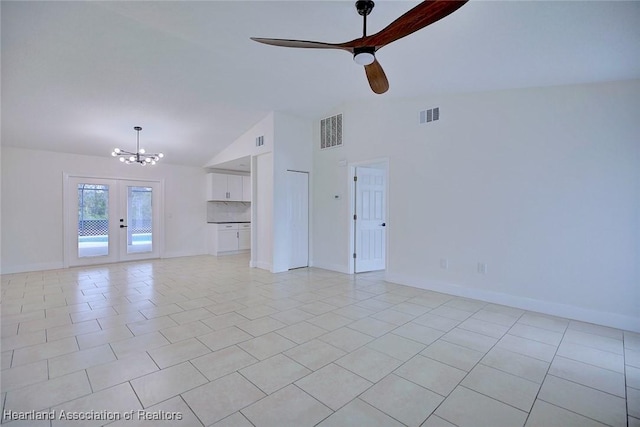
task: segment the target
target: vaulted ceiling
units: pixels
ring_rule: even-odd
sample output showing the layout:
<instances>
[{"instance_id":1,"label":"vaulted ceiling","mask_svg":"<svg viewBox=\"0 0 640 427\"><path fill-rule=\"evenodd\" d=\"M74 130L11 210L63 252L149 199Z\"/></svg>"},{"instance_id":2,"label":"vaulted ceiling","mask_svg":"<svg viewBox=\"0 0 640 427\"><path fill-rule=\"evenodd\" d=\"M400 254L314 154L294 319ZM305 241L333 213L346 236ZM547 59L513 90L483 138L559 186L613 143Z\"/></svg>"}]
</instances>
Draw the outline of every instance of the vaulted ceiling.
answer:
<instances>
[{"instance_id":1,"label":"vaulted ceiling","mask_svg":"<svg viewBox=\"0 0 640 427\"><path fill-rule=\"evenodd\" d=\"M385 95L372 94L361 67L355 64L347 52L280 48L251 42L250 36L341 42L361 36L362 18L356 13L353 1L115 1L111 2L5 1L1 3L2 145L103 156L109 156L113 147L135 149L135 125L143 126L140 145L166 153L166 162L201 166L273 109L313 119L343 102L420 96L445 92L462 92L583 83L640 78L640 1L484 1L472 0L452 15L379 51L377 56L389 79L391 88ZM419 2L379 0L368 20L369 33L377 32Z\"/></svg>"}]
</instances>

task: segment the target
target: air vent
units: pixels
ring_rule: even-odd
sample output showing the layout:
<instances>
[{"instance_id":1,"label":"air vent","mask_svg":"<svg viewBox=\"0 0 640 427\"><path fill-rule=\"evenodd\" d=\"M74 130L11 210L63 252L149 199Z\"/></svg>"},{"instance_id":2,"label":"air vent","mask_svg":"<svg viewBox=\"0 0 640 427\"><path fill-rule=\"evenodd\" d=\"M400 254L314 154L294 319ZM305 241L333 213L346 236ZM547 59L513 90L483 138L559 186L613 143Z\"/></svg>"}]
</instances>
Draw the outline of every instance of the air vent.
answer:
<instances>
[{"instance_id":1,"label":"air vent","mask_svg":"<svg viewBox=\"0 0 640 427\"><path fill-rule=\"evenodd\" d=\"M260 137L256 137L256 147L259 147L264 145L264 136L258 136Z\"/></svg>"},{"instance_id":2,"label":"air vent","mask_svg":"<svg viewBox=\"0 0 640 427\"><path fill-rule=\"evenodd\" d=\"M320 148L323 149L338 147L342 146L342 114L338 114L321 120L320 133L320 140L321 144Z\"/></svg>"},{"instance_id":3,"label":"air vent","mask_svg":"<svg viewBox=\"0 0 640 427\"><path fill-rule=\"evenodd\" d=\"M419 120L420 124L425 124L430 122L439 120L439 107L438 107L430 109L421 111L420 110L419 116Z\"/></svg>"}]
</instances>

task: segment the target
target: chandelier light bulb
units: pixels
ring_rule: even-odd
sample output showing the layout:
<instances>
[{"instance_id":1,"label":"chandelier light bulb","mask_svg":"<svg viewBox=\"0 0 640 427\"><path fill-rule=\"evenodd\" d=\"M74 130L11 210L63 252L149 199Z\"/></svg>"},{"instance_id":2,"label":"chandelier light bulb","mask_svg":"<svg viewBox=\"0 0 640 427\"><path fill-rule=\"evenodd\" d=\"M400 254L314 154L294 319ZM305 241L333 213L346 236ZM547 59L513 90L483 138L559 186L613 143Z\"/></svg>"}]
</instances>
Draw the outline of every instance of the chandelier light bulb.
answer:
<instances>
[{"instance_id":1,"label":"chandelier light bulb","mask_svg":"<svg viewBox=\"0 0 640 427\"><path fill-rule=\"evenodd\" d=\"M164 156L164 154L163 153L159 153L157 157L159 158L163 158Z\"/></svg>"},{"instance_id":2,"label":"chandelier light bulb","mask_svg":"<svg viewBox=\"0 0 640 427\"><path fill-rule=\"evenodd\" d=\"M119 158L120 162L125 162L125 158L123 157L121 157Z\"/></svg>"},{"instance_id":3,"label":"chandelier light bulb","mask_svg":"<svg viewBox=\"0 0 640 427\"><path fill-rule=\"evenodd\" d=\"M140 154L144 154L145 152L144 148L141 148L139 151Z\"/></svg>"},{"instance_id":4,"label":"chandelier light bulb","mask_svg":"<svg viewBox=\"0 0 640 427\"><path fill-rule=\"evenodd\" d=\"M118 148L115 148L114 151L117 155L118 154L122 151Z\"/></svg>"}]
</instances>

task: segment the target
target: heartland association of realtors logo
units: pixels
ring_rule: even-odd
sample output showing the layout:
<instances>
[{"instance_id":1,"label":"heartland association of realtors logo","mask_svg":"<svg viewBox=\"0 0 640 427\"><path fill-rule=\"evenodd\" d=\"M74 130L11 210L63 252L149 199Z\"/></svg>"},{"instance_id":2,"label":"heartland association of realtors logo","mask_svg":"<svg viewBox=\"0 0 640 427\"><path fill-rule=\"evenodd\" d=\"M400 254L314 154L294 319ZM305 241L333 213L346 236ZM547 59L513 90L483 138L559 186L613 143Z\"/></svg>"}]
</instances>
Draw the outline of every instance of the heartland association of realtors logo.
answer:
<instances>
[{"instance_id":1,"label":"heartland association of realtors logo","mask_svg":"<svg viewBox=\"0 0 640 427\"><path fill-rule=\"evenodd\" d=\"M54 410L50 411L21 411L3 410L3 421L32 420L60 420L83 421L95 420L102 421L135 420L178 421L183 419L183 414L180 412L156 411L134 410L124 412L102 411L68 411L62 410L58 411Z\"/></svg>"}]
</instances>

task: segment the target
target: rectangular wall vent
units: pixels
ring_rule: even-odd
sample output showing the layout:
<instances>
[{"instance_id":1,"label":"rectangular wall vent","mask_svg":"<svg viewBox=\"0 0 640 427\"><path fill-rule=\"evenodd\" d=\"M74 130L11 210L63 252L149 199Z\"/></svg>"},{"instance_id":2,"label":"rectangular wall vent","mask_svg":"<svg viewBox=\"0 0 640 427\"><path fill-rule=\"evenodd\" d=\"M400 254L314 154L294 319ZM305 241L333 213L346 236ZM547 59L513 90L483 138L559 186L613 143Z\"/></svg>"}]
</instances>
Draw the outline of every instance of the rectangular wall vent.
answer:
<instances>
[{"instance_id":1,"label":"rectangular wall vent","mask_svg":"<svg viewBox=\"0 0 640 427\"><path fill-rule=\"evenodd\" d=\"M338 114L321 120L320 125L320 148L323 149L332 148L342 146L342 114Z\"/></svg>"},{"instance_id":2,"label":"rectangular wall vent","mask_svg":"<svg viewBox=\"0 0 640 427\"><path fill-rule=\"evenodd\" d=\"M420 110L419 116L419 120L420 124L425 124L430 122L439 120L439 107L438 107L430 109L421 111Z\"/></svg>"},{"instance_id":3,"label":"rectangular wall vent","mask_svg":"<svg viewBox=\"0 0 640 427\"><path fill-rule=\"evenodd\" d=\"M259 147L264 145L264 136L258 136L260 137L256 137L256 147Z\"/></svg>"}]
</instances>

